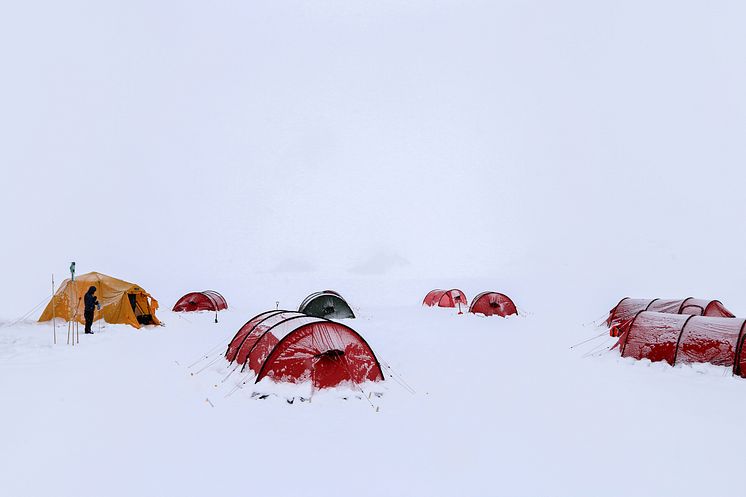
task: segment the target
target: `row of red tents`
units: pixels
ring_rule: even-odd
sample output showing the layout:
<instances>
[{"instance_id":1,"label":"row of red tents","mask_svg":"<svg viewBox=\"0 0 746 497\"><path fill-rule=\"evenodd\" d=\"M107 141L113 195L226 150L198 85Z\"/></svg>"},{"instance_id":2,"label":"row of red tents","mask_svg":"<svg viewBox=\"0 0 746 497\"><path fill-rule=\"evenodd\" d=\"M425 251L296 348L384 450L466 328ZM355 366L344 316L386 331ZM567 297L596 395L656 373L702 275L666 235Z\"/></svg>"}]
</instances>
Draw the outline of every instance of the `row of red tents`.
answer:
<instances>
[{"instance_id":1,"label":"row of red tents","mask_svg":"<svg viewBox=\"0 0 746 497\"><path fill-rule=\"evenodd\" d=\"M337 292L330 290L312 293L301 302L298 311L307 315L334 319L355 318L354 312L345 299ZM225 298L217 292L210 290L198 292L190 292L179 299L172 309L175 312L190 312L207 311L218 312L228 308Z\"/></svg>"},{"instance_id":2,"label":"row of red tents","mask_svg":"<svg viewBox=\"0 0 746 497\"><path fill-rule=\"evenodd\" d=\"M482 314L486 316L491 316L495 315L503 317L518 314L517 308L515 304L507 295L496 292L489 291L478 294L469 305L468 312L476 314ZM446 290L436 289L428 292L423 301L424 306L432 307L434 306L451 308L460 307L462 303L465 307L469 301L463 291L456 289Z\"/></svg>"},{"instance_id":3,"label":"row of red tents","mask_svg":"<svg viewBox=\"0 0 746 497\"><path fill-rule=\"evenodd\" d=\"M339 293L330 290L310 294L299 306L299 312L316 316L335 319L354 318L354 313L349 305ZM472 301L468 308L468 312L488 316L496 315L503 317L518 314L516 305L507 295L497 292L488 291L478 294ZM227 309L227 302L220 293L210 290L199 292L190 292L179 299L173 308L173 312L216 311ZM434 306L452 308L468 305L468 300L464 292L458 289L444 290L436 289L429 292L423 300L423 305L430 307Z\"/></svg>"},{"instance_id":4,"label":"row of red tents","mask_svg":"<svg viewBox=\"0 0 746 497\"><path fill-rule=\"evenodd\" d=\"M720 301L690 298L674 300L658 299L638 299L624 298L609 313L606 324L610 329L610 334L620 338L613 348L619 348L621 356L654 361L664 361L671 365L691 363L709 363L732 368L733 374L746 377L746 355L743 350L745 335L746 319L736 318Z\"/></svg>"}]
</instances>

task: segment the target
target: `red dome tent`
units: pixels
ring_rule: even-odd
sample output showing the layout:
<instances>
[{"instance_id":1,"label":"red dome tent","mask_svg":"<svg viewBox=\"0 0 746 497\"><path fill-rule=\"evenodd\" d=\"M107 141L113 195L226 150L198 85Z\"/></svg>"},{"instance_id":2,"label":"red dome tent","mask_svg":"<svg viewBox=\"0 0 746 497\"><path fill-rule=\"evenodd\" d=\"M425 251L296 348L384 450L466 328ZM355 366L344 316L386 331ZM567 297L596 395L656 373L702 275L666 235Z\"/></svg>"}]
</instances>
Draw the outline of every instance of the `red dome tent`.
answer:
<instances>
[{"instance_id":1,"label":"red dome tent","mask_svg":"<svg viewBox=\"0 0 746 497\"><path fill-rule=\"evenodd\" d=\"M456 307L459 302L464 305L468 305L468 300L465 295L461 290L455 289L448 290L446 291L437 289L429 292L423 301L423 305L430 307L434 306L451 308Z\"/></svg>"},{"instance_id":2,"label":"red dome tent","mask_svg":"<svg viewBox=\"0 0 746 497\"><path fill-rule=\"evenodd\" d=\"M422 305L430 307L435 306L440 298L445 292L444 290L436 289L430 291L425 297L423 301Z\"/></svg>"},{"instance_id":3,"label":"red dome tent","mask_svg":"<svg viewBox=\"0 0 746 497\"><path fill-rule=\"evenodd\" d=\"M291 311L269 311L254 317L241 328L231 342L225 355L229 362L236 362L243 365L242 371L249 367L256 375L256 383L267 377L275 380L295 383L310 380L316 388L330 388L345 382L358 384L367 381L382 381L384 377L379 362L365 340L351 328L340 323Z\"/></svg>"},{"instance_id":4,"label":"red dome tent","mask_svg":"<svg viewBox=\"0 0 746 497\"><path fill-rule=\"evenodd\" d=\"M496 292L482 292L473 299L468 312L488 316L496 315L503 317L518 314L517 309L513 301L506 295Z\"/></svg>"},{"instance_id":5,"label":"red dome tent","mask_svg":"<svg viewBox=\"0 0 746 497\"><path fill-rule=\"evenodd\" d=\"M634 299L627 297L619 302L609 313L606 323L608 327L615 327L631 319L641 311L650 311L674 314L680 314L715 317L735 317L732 313L724 307L721 301L691 298L675 300L669 299Z\"/></svg>"},{"instance_id":6,"label":"red dome tent","mask_svg":"<svg viewBox=\"0 0 746 497\"><path fill-rule=\"evenodd\" d=\"M174 312L217 311L228 309L227 303L223 296L217 292L209 290L199 292L192 292L185 295L179 299L172 309Z\"/></svg>"},{"instance_id":7,"label":"red dome tent","mask_svg":"<svg viewBox=\"0 0 746 497\"><path fill-rule=\"evenodd\" d=\"M622 333L616 346L620 347L621 356L654 361L664 361L673 366L678 363L709 363L733 368L733 374L746 376L746 357L743 352L744 332L746 320L742 319L675 314L643 311L631 320L622 325Z\"/></svg>"}]
</instances>

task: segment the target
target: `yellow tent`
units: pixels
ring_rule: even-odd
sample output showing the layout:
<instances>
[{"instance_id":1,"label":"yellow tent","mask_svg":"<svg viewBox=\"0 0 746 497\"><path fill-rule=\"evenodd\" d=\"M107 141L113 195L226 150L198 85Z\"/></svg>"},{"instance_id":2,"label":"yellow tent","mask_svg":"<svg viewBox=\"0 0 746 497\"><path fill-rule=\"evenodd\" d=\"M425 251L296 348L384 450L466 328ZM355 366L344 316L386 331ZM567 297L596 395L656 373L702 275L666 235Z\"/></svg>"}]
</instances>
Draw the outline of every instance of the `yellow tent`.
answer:
<instances>
[{"instance_id":1,"label":"yellow tent","mask_svg":"<svg viewBox=\"0 0 746 497\"><path fill-rule=\"evenodd\" d=\"M73 284L69 278L63 281L56 293L40 317L39 321L50 321L54 315L67 321L77 321L84 324L84 308L83 297L91 285L96 287L96 296L101 305L101 310L95 310L94 321L103 318L106 322L114 324L128 324L139 329L142 324L160 324L154 313L158 308L158 302L150 296L147 292L137 285L96 272L93 272L76 277Z\"/></svg>"}]
</instances>

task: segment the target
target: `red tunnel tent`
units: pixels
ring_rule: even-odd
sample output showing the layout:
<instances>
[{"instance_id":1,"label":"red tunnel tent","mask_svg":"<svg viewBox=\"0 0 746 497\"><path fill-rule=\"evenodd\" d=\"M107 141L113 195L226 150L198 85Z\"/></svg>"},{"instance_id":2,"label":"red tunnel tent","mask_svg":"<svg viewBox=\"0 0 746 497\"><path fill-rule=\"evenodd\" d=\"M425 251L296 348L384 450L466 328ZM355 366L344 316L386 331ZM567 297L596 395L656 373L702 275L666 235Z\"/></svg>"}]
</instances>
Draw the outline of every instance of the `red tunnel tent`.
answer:
<instances>
[{"instance_id":1,"label":"red tunnel tent","mask_svg":"<svg viewBox=\"0 0 746 497\"><path fill-rule=\"evenodd\" d=\"M456 307L458 303L460 303L466 306L468 301L465 295L462 291L457 289L445 290L436 289L429 292L423 301L423 305L430 307L434 306L451 308Z\"/></svg>"},{"instance_id":2,"label":"red tunnel tent","mask_svg":"<svg viewBox=\"0 0 746 497\"><path fill-rule=\"evenodd\" d=\"M358 384L367 381L382 381L384 377L377 358L365 340L351 328L337 322L296 312L283 310L266 312L254 317L241 328L229 345L225 356L228 361L244 365L242 371L248 368L256 374L256 383L267 377L275 380L295 383L310 380L316 388L328 388L347 382Z\"/></svg>"},{"instance_id":3,"label":"red tunnel tent","mask_svg":"<svg viewBox=\"0 0 746 497\"><path fill-rule=\"evenodd\" d=\"M174 312L217 311L228 309L227 303L223 296L217 292L210 290L199 292L190 292L179 299L173 308Z\"/></svg>"},{"instance_id":4,"label":"red tunnel tent","mask_svg":"<svg viewBox=\"0 0 746 497\"><path fill-rule=\"evenodd\" d=\"M482 314L486 316L491 316L495 315L503 317L518 314L517 309L513 301L506 295L496 292L482 292L473 299L468 312L478 314Z\"/></svg>"},{"instance_id":5,"label":"red tunnel tent","mask_svg":"<svg viewBox=\"0 0 746 497\"><path fill-rule=\"evenodd\" d=\"M715 317L735 317L732 313L724 307L720 301L716 300L697 299L692 297L684 299L634 299L627 297L619 302L609 313L606 323L608 327L615 327L631 319L640 312L645 311Z\"/></svg>"},{"instance_id":6,"label":"red tunnel tent","mask_svg":"<svg viewBox=\"0 0 746 497\"><path fill-rule=\"evenodd\" d=\"M745 376L746 358L743 353L744 329L746 320L730 318L701 316L643 311L622 326L622 331L618 344L622 357L632 357L636 359L648 359L653 362L664 361L672 365L680 363L709 363L733 368L733 374Z\"/></svg>"},{"instance_id":7,"label":"red tunnel tent","mask_svg":"<svg viewBox=\"0 0 746 497\"><path fill-rule=\"evenodd\" d=\"M245 364L250 351L255 344L257 339L262 333L276 324L291 317L306 316L306 315L295 311L277 310L262 313L254 317L241 327L230 343L226 352L226 358L230 363L235 361L239 364Z\"/></svg>"}]
</instances>

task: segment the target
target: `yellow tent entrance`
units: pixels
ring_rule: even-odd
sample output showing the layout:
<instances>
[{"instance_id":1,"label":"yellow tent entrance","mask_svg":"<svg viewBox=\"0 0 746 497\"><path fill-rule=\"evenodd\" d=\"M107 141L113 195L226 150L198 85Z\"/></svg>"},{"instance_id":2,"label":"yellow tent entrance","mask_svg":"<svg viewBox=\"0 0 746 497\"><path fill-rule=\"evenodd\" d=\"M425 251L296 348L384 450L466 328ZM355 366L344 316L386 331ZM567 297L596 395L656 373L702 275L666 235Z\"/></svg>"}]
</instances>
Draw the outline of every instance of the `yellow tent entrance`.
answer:
<instances>
[{"instance_id":1,"label":"yellow tent entrance","mask_svg":"<svg viewBox=\"0 0 746 497\"><path fill-rule=\"evenodd\" d=\"M158 308L158 302L147 292L138 285L121 280L96 272L91 272L77 277L73 283L69 278L63 282L40 317L39 321L50 321L53 316L53 305L55 316L68 321L84 322L83 313L84 309L83 296L91 285L96 287L96 296L101 305L101 310L95 310L94 321L103 318L107 323L116 324L126 324L139 328L144 324L161 324L154 313Z\"/></svg>"}]
</instances>

